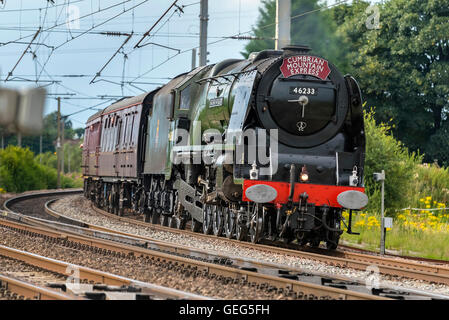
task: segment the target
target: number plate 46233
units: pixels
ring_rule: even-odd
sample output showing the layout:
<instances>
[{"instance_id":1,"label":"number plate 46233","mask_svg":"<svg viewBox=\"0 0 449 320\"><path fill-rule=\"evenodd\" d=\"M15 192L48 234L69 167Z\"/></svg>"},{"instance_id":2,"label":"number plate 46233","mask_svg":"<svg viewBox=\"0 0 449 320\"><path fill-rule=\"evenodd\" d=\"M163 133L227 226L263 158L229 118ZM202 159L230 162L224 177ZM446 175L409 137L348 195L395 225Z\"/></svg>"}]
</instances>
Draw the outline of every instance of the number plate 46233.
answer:
<instances>
[{"instance_id":1,"label":"number plate 46233","mask_svg":"<svg viewBox=\"0 0 449 320\"><path fill-rule=\"evenodd\" d=\"M312 95L314 96L318 94L318 88L306 87L290 87L290 94L305 95Z\"/></svg>"}]
</instances>

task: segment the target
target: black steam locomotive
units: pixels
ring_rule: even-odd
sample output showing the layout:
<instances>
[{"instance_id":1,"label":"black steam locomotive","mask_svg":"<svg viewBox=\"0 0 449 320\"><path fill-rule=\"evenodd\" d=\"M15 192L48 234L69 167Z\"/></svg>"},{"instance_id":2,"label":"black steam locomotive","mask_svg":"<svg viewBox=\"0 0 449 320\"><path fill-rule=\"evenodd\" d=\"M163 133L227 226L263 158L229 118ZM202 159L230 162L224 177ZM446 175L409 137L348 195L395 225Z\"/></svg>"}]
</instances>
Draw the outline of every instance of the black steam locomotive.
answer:
<instances>
[{"instance_id":1,"label":"black steam locomotive","mask_svg":"<svg viewBox=\"0 0 449 320\"><path fill-rule=\"evenodd\" d=\"M164 86L146 94L119 101L89 118L86 128L83 152L84 188L86 196L98 206L122 216L126 207L144 215L146 221L176 228L185 228L188 223L193 231L242 240L249 239L254 243L264 240L296 241L300 244L319 245L322 240L329 249L336 249L341 233L342 211L347 208L351 212L363 208L368 202L363 185L365 142L361 94L357 82L350 76L344 76L327 60L309 53L309 47L291 46L280 50L267 50L251 54L248 60L228 59L213 65L199 67L176 77Z\"/></svg>"}]
</instances>

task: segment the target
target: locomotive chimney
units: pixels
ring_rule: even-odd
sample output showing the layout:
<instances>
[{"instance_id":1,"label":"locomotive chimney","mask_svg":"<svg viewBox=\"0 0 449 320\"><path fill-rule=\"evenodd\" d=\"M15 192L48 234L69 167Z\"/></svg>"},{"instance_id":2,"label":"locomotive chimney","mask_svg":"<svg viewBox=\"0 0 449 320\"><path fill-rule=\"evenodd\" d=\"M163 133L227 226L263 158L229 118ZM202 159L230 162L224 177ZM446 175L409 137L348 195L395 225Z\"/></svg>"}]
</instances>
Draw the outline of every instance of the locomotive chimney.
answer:
<instances>
[{"instance_id":1,"label":"locomotive chimney","mask_svg":"<svg viewBox=\"0 0 449 320\"><path fill-rule=\"evenodd\" d=\"M283 47L282 50L284 51L283 55L286 56L298 54L304 54L310 51L311 49L311 48L305 45L288 45L290 46Z\"/></svg>"}]
</instances>

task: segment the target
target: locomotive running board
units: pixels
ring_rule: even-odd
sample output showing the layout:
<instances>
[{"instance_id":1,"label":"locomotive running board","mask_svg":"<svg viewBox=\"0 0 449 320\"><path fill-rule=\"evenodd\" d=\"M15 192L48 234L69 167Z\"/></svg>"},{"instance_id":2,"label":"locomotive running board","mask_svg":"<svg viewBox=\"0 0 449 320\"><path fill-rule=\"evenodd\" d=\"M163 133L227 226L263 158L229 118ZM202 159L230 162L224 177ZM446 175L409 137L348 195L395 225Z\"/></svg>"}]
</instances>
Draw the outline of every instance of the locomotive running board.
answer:
<instances>
[{"instance_id":1,"label":"locomotive running board","mask_svg":"<svg viewBox=\"0 0 449 320\"><path fill-rule=\"evenodd\" d=\"M182 179L177 179L174 184L174 189L178 190L178 196L179 200L183 206L191 215L194 219L202 223L203 222L202 203L200 196L196 195L196 190L188 184Z\"/></svg>"}]
</instances>

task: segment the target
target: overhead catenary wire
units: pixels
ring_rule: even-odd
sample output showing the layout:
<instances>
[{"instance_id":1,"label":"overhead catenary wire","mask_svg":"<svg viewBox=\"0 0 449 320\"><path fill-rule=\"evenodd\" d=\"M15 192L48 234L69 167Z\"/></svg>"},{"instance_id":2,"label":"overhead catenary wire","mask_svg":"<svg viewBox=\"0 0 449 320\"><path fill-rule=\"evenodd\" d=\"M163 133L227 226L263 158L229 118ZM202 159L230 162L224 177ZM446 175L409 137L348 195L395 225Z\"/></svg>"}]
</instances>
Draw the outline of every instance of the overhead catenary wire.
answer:
<instances>
[{"instance_id":1,"label":"overhead catenary wire","mask_svg":"<svg viewBox=\"0 0 449 320\"><path fill-rule=\"evenodd\" d=\"M136 5L132 6L132 7L125 10L102 22L88 29L88 31L92 30L102 25L107 23L107 22L111 21L121 15L149 1L150 0L143 0L143 1ZM61 47L67 43L74 40L87 33L87 31L85 32L83 32L80 34L55 47L55 50ZM132 0L127 0L123 2L127 2Z\"/></svg>"},{"instance_id":2,"label":"overhead catenary wire","mask_svg":"<svg viewBox=\"0 0 449 320\"><path fill-rule=\"evenodd\" d=\"M20 11L26 12L24 11L37 11L46 9L48 6L48 1L47 3L47 7L34 8L22 9L5 9L7 10L0 9L0 13L21 12ZM67 5L65 3L63 4L56 4L49 8L54 8L62 6L63 6ZM78 0L71 3L73 3L73 4L85 1L87 0Z\"/></svg>"},{"instance_id":3,"label":"overhead catenary wire","mask_svg":"<svg viewBox=\"0 0 449 320\"><path fill-rule=\"evenodd\" d=\"M10 77L11 75L12 77L13 72L22 59L24 55L25 55L32 44L33 42L41 31L40 27L37 32L36 32L34 36L26 48L23 52L19 59L16 63L12 69L8 74L5 80L3 81L7 82Z\"/></svg>"},{"instance_id":4,"label":"overhead catenary wire","mask_svg":"<svg viewBox=\"0 0 449 320\"><path fill-rule=\"evenodd\" d=\"M94 83L95 79L101 75L101 73L106 67L113 59L126 44L131 38L133 35L131 32L125 40L112 56L110 58L102 68L98 71L90 82L90 84Z\"/></svg>"},{"instance_id":5,"label":"overhead catenary wire","mask_svg":"<svg viewBox=\"0 0 449 320\"><path fill-rule=\"evenodd\" d=\"M175 0L170 6L161 16L151 27L148 31L146 31L142 37L137 43L134 47L134 48L138 48L140 43L147 37L154 28L162 19L170 10L178 1L179 0Z\"/></svg>"},{"instance_id":6,"label":"overhead catenary wire","mask_svg":"<svg viewBox=\"0 0 449 320\"><path fill-rule=\"evenodd\" d=\"M152 77L147 77L148 73L156 69L167 63L167 62L173 60L177 56L188 51L190 52L191 48L186 50L181 50L177 53L172 56L168 56L165 60L160 63L153 66L147 73L143 73L135 77L130 76L125 78L122 71L122 76L114 76L102 75L102 78L106 78L121 77L121 81L115 82L114 85L120 85L123 89L123 84L125 84L129 87L135 88L141 91L147 91L135 85L138 84L138 80L146 79L150 79ZM212 38L216 41L210 41L207 45L211 45L222 42L229 39L245 39L247 40L251 37L240 36L238 35L247 34L253 31L242 32L244 33L239 32L237 35L216 37L215 40L212 36L208 38ZM91 34L98 33L98 31L80 30L72 30L74 34ZM170 37L182 36L183 37L195 37L198 35L190 34L178 35L174 35L170 32ZM68 31L60 30L58 31L57 27L53 26L52 25L52 29L48 30L47 37L49 32L66 32ZM293 16L292 19L302 16L309 13L324 9L323 7L307 13L302 13L301 15ZM162 37L166 35L155 34L153 29L151 37L161 36ZM68 78L70 77L75 78L75 75L68 75L60 78ZM156 34L163 25L157 24L160 28L156 30ZM265 28L275 24L268 24L268 25L262 27ZM43 78L45 76L45 72L41 72ZM196 2L189 5L198 4L200 2ZM147 82L143 84L154 84L150 82ZM181 8L188 6L188 5L182 5ZM57 84L57 86L61 86L62 89L62 84ZM125 1L120 3L123 4L128 1ZM164 23L168 23L169 18ZM126 81L126 79L131 79L131 81ZM170 76L165 79L169 80ZM172 12L172 16L176 13ZM90 16L94 16L91 12ZM250 39L254 39L257 37L253 37ZM139 34L137 31L135 35ZM144 39L149 40L148 37ZM24 27L23 30L27 30ZM47 73L49 77L51 75ZM96 76L94 75L88 75L91 76ZM342 4L340 3L334 5ZM76 75L77 77L81 75ZM58 79L55 75L54 77ZM195 46L196 49L198 46ZM58 25L57 23L54 25ZM124 57L124 61L126 60Z\"/></svg>"},{"instance_id":7,"label":"overhead catenary wire","mask_svg":"<svg viewBox=\"0 0 449 320\"><path fill-rule=\"evenodd\" d=\"M78 18L72 19L63 23L57 24L44 30L42 30L42 32L46 32L64 24L74 22L74 21L83 19L92 15L94 15L108 10L121 5L128 2L133 1L131 0L124 0L120 2L102 9L99 8L98 10L82 16ZM2 46L6 45L10 43L16 42L24 39L33 36L32 34L30 35L24 36L9 42L4 43ZM149 1L147 0L144 2Z\"/></svg>"},{"instance_id":8,"label":"overhead catenary wire","mask_svg":"<svg viewBox=\"0 0 449 320\"><path fill-rule=\"evenodd\" d=\"M199 45L188 49L183 50L180 52L166 59L159 64L151 68L140 75L134 78L131 82L133 82L138 79L163 65L177 56L184 53L189 52L194 49L198 49ZM290 17L292 20L312 13L343 4L350 0L342 0L334 4L324 6L317 9L312 10ZM238 37L243 34L249 33L254 31L249 29L249 31L243 32L219 39L215 41L209 42L206 44L209 46L226 40L233 39L233 37ZM271 23L260 27L260 29L275 25L277 23Z\"/></svg>"}]
</instances>

